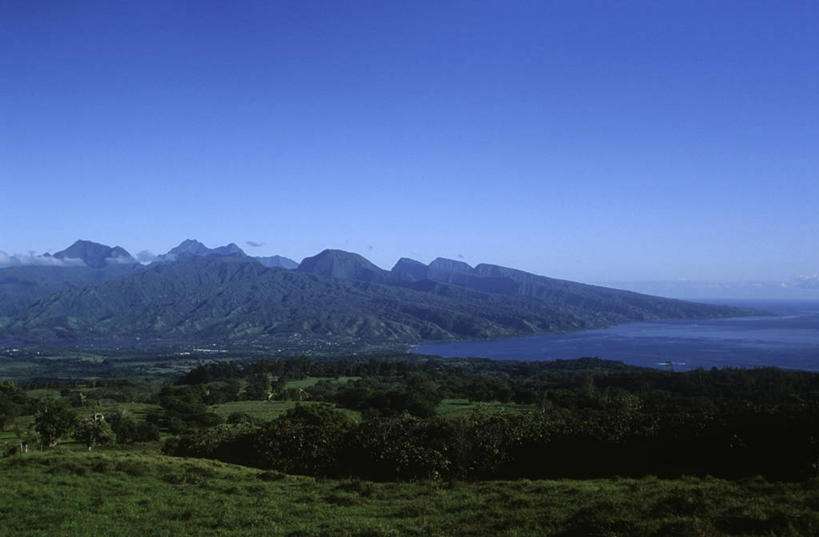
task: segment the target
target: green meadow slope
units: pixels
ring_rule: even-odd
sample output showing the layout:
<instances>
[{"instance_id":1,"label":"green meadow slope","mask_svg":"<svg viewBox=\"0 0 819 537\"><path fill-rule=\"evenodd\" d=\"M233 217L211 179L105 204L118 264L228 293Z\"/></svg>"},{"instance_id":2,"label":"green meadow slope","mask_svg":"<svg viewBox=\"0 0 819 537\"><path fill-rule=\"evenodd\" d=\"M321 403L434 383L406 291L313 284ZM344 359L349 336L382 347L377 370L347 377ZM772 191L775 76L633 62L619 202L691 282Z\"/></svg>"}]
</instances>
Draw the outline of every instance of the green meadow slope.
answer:
<instances>
[{"instance_id":1,"label":"green meadow slope","mask_svg":"<svg viewBox=\"0 0 819 537\"><path fill-rule=\"evenodd\" d=\"M776 484L757 479L735 482L712 479L659 480L655 478L575 481L496 481L477 483L420 482L414 483L373 483L350 480L323 480L272 473L210 461L174 458L148 453L118 451L86 452L55 450L0 459L0 509L0 535L52 536L292 536L547 536L692 536L747 535L812 536L819 532L819 481Z\"/></svg>"}]
</instances>

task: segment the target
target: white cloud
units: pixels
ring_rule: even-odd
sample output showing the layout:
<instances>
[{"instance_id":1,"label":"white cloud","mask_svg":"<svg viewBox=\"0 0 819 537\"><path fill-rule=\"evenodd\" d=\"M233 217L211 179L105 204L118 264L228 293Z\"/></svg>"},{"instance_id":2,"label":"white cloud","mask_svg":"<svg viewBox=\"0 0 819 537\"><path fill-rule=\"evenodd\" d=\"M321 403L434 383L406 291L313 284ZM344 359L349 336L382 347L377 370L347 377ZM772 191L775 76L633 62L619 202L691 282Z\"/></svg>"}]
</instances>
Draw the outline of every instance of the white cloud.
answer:
<instances>
[{"instance_id":1,"label":"white cloud","mask_svg":"<svg viewBox=\"0 0 819 537\"><path fill-rule=\"evenodd\" d=\"M139 263L144 264L149 264L157 259L157 256L152 252L148 250L143 250L137 253L136 253L135 257Z\"/></svg>"},{"instance_id":2,"label":"white cloud","mask_svg":"<svg viewBox=\"0 0 819 537\"><path fill-rule=\"evenodd\" d=\"M20 266L55 266L68 267L85 266L85 262L80 259L61 259L50 256L38 255L32 252L25 254L9 254L0 250L0 268Z\"/></svg>"}]
</instances>

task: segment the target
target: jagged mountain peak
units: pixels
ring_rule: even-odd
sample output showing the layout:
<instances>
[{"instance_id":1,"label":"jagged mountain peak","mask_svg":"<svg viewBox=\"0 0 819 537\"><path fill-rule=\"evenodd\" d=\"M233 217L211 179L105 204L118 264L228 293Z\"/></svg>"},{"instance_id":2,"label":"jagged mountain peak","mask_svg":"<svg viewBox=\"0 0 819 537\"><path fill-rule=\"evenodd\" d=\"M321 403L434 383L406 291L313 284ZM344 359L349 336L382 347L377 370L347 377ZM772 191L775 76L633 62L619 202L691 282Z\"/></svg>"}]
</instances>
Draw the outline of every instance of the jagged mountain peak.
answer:
<instances>
[{"instance_id":1,"label":"jagged mountain peak","mask_svg":"<svg viewBox=\"0 0 819 537\"><path fill-rule=\"evenodd\" d=\"M170 254L177 255L182 255L186 254L193 255L205 255L211 250L196 239L186 239L178 245L167 252L166 256Z\"/></svg>"},{"instance_id":2,"label":"jagged mountain peak","mask_svg":"<svg viewBox=\"0 0 819 537\"><path fill-rule=\"evenodd\" d=\"M211 252L216 255L231 256L246 256L246 254L239 246L234 243L229 243L229 244L212 249Z\"/></svg>"},{"instance_id":3,"label":"jagged mountain peak","mask_svg":"<svg viewBox=\"0 0 819 537\"><path fill-rule=\"evenodd\" d=\"M401 258L396 263L391 270L392 275L401 281L412 282L424 280L428 278L428 266L421 262L410 258Z\"/></svg>"},{"instance_id":4,"label":"jagged mountain peak","mask_svg":"<svg viewBox=\"0 0 819 537\"><path fill-rule=\"evenodd\" d=\"M463 261L456 260L440 257L438 257L429 264L430 273L463 274L471 274L474 270L470 265Z\"/></svg>"},{"instance_id":5,"label":"jagged mountain peak","mask_svg":"<svg viewBox=\"0 0 819 537\"><path fill-rule=\"evenodd\" d=\"M368 281L381 281L387 278L388 273L359 254L336 249L327 249L314 256L305 258L298 267L297 271L335 278Z\"/></svg>"},{"instance_id":6,"label":"jagged mountain peak","mask_svg":"<svg viewBox=\"0 0 819 537\"><path fill-rule=\"evenodd\" d=\"M79 239L67 248L54 254L53 257L60 259L78 259L83 261L88 267L95 268L103 268L108 265L115 264L131 264L137 262L128 251L118 245L113 247L87 240Z\"/></svg>"},{"instance_id":7,"label":"jagged mountain peak","mask_svg":"<svg viewBox=\"0 0 819 537\"><path fill-rule=\"evenodd\" d=\"M242 257L246 256L245 252L238 246L234 243L214 248L209 248L199 241L194 239L186 239L163 255L158 257L160 261L171 261L191 257L219 256Z\"/></svg>"}]
</instances>

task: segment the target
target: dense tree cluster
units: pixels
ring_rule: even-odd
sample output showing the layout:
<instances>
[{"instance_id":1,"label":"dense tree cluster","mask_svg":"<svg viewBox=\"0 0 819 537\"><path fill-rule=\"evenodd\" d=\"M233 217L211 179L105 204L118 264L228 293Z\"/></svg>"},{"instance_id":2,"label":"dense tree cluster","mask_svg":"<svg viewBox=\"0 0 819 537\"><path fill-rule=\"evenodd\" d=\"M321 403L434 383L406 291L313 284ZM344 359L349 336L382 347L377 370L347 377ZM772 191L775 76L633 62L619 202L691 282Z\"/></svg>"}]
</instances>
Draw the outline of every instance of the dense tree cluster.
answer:
<instances>
[{"instance_id":1,"label":"dense tree cluster","mask_svg":"<svg viewBox=\"0 0 819 537\"><path fill-rule=\"evenodd\" d=\"M191 429L212 427L219 424L223 421L219 416L207 409L211 390L203 386L186 387L166 386L159 393L157 402L160 406L160 410L149 413L147 417L147 422L156 427L174 433L180 433Z\"/></svg>"},{"instance_id":2,"label":"dense tree cluster","mask_svg":"<svg viewBox=\"0 0 819 537\"><path fill-rule=\"evenodd\" d=\"M393 379L403 382L410 377L427 379L440 387L442 397L462 397L478 401L511 401L527 404L540 402L544 391L575 390L591 383L598 390L617 388L637 393L664 392L680 397L694 397L762 401L780 401L796 397L816 397L819 392L819 375L807 372L781 370L774 368L697 370L679 373L628 366L622 363L590 358L537 362L497 361L481 359L446 359L408 355L377 355L354 358L284 358L254 362L215 362L195 368L179 379L178 384L185 386L212 386L217 382L244 380L265 373L271 379L297 379L307 377L356 377L385 381Z\"/></svg>"},{"instance_id":3,"label":"dense tree cluster","mask_svg":"<svg viewBox=\"0 0 819 537\"><path fill-rule=\"evenodd\" d=\"M269 469L318 476L347 476L381 480L438 478L471 479L565 477L714 475L728 477L760 475L776 479L802 479L817 475L819 464L819 374L771 369L717 369L677 373L633 367L595 359L547 362L512 362L383 355L333 359L277 359L255 362L216 362L193 369L173 384L164 385L115 380L56 385L61 397L33 397L15 384L0 383L0 424L7 428L30 422L16 417L33 415L31 435L17 434L46 449L71 436L89 446L157 441L162 431L177 435L166 444L167 453L212 458ZM268 423L240 411L224 419L215 413L210 405L243 400L283 400L310 401ZM453 416L438 416L440 402L448 399L508 403L510 411L479 411ZM157 404L143 420L124 410L102 414L100 402L121 400Z\"/></svg>"},{"instance_id":4,"label":"dense tree cluster","mask_svg":"<svg viewBox=\"0 0 819 537\"><path fill-rule=\"evenodd\" d=\"M329 407L302 406L259 428L248 424L220 426L217 435L211 430L180 437L165 446L169 453L184 456L206 457L286 472L318 476L349 476L378 480L442 478L466 479L591 477L657 475L663 476L708 475L731 477L762 475L775 479L799 480L815 476L819 452L816 411L798 405L769 409L754 407L727 409L708 407L682 409L672 414L641 408L636 401L611 401L609 408L555 409L545 412L475 414L457 419L416 417L406 414L395 417L376 417L356 424L345 414Z\"/></svg>"},{"instance_id":5,"label":"dense tree cluster","mask_svg":"<svg viewBox=\"0 0 819 537\"><path fill-rule=\"evenodd\" d=\"M0 382L0 431L6 430L17 417L26 414L33 413L34 405L32 400L26 395L25 391L19 388L16 384L9 382Z\"/></svg>"},{"instance_id":6,"label":"dense tree cluster","mask_svg":"<svg viewBox=\"0 0 819 537\"><path fill-rule=\"evenodd\" d=\"M168 444L167 451L180 455L206 457L307 475L354 476L368 479L597 477L623 475L715 475L729 477L763 475L777 479L802 479L816 475L819 462L819 375L770 369L697 371L678 373L641 369L593 359L545 363L497 362L482 360L449 361L419 357L396 359L386 357L343 360L277 360L252 364L222 364L205 366L188 374L177 389L199 393L216 383L262 375L271 380L307 376L355 376L361 379L349 383L321 382L307 389L310 399L360 411L365 420L356 424L344 413L328 407L299 407L273 422L257 425L250 420L233 420L237 425L221 425L217 439L210 430L188 434ZM515 413L477 413L456 419L434 416L439 400L456 397L480 401L520 402L527 410Z\"/></svg>"},{"instance_id":7,"label":"dense tree cluster","mask_svg":"<svg viewBox=\"0 0 819 537\"><path fill-rule=\"evenodd\" d=\"M158 426L152 423L135 419L130 413L122 411L118 411L106 416L106 417L116 438L116 442L120 444L131 444L141 442L148 442L160 440L160 430Z\"/></svg>"}]
</instances>

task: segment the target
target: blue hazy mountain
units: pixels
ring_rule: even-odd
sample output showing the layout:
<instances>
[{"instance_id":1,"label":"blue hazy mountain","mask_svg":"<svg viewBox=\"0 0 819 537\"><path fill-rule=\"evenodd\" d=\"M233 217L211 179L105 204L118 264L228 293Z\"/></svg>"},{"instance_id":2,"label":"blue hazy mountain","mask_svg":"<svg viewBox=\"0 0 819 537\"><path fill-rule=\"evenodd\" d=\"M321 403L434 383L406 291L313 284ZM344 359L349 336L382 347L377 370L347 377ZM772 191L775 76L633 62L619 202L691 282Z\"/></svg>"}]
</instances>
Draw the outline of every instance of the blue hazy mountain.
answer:
<instances>
[{"instance_id":1,"label":"blue hazy mountain","mask_svg":"<svg viewBox=\"0 0 819 537\"><path fill-rule=\"evenodd\" d=\"M77 260L81 261L88 267L96 269L100 269L109 265L122 264L133 264L137 263L136 259L128 252L124 248L117 246L112 247L94 242L85 240L78 240L67 248L54 254L52 257L63 260Z\"/></svg>"},{"instance_id":2,"label":"blue hazy mountain","mask_svg":"<svg viewBox=\"0 0 819 537\"><path fill-rule=\"evenodd\" d=\"M173 248L163 255L158 256L157 261L161 262L176 261L194 257L205 257L209 256L226 257L248 257L246 253L235 243L231 243L227 245L214 248L209 248L202 243L194 239L186 239L177 246Z\"/></svg>"},{"instance_id":3,"label":"blue hazy mountain","mask_svg":"<svg viewBox=\"0 0 819 537\"><path fill-rule=\"evenodd\" d=\"M391 271L383 270L359 254L330 249L303 260L296 270L268 267L233 244L213 249L189 239L165 254L162 261L148 265L108 265L100 270L82 266L80 273L66 268L61 280L52 280L54 273L35 277L35 271L27 272L28 284L42 277L46 282L23 304L0 320L0 333L21 339L110 342L145 341L153 342L214 341L237 345L282 342L410 343L428 339L484 338L601 327L627 321L669 318L703 318L741 314L734 308L699 304L549 278L501 266L484 264L472 267L458 260L437 259L428 265L402 258ZM2 269L0 278L19 278L21 274Z\"/></svg>"},{"instance_id":4,"label":"blue hazy mountain","mask_svg":"<svg viewBox=\"0 0 819 537\"><path fill-rule=\"evenodd\" d=\"M194 257L205 257L209 256L226 257L246 257L250 258L239 246L234 243L214 248L209 248L202 243L194 239L187 239L164 254L157 257L156 261L161 262L176 261ZM266 267L272 268L297 269L298 263L288 258L277 255L265 257L252 257Z\"/></svg>"},{"instance_id":5,"label":"blue hazy mountain","mask_svg":"<svg viewBox=\"0 0 819 537\"><path fill-rule=\"evenodd\" d=\"M298 272L313 274L329 278L385 283L390 280L390 273L376 266L361 255L340 250L327 249L314 256L303 259L298 268Z\"/></svg>"},{"instance_id":6,"label":"blue hazy mountain","mask_svg":"<svg viewBox=\"0 0 819 537\"><path fill-rule=\"evenodd\" d=\"M79 240L64 250L58 252L53 255L47 254L37 259L38 264L23 264L0 269L0 318L14 314L35 302L57 292L70 289L79 289L130 274L142 268L125 249L83 240Z\"/></svg>"}]
</instances>

